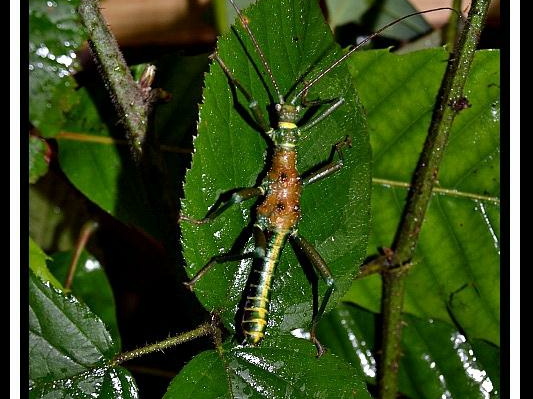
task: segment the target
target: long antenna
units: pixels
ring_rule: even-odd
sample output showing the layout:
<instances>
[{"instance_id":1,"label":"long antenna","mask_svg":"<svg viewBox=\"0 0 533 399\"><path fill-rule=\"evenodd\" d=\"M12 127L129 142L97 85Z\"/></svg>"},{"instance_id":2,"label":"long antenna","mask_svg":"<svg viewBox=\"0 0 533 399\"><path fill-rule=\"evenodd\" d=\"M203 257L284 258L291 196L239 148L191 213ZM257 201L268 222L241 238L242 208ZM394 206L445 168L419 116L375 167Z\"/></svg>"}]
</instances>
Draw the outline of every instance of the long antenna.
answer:
<instances>
[{"instance_id":1,"label":"long antenna","mask_svg":"<svg viewBox=\"0 0 533 399\"><path fill-rule=\"evenodd\" d=\"M254 35L248 25L248 21L244 17L239 9L235 4L234 0L229 0L232 5L236 11L241 23L247 32L251 39L254 44L255 49L261 60L269 76L281 104L284 103L284 99L280 92L279 87L265 56L260 47Z\"/></svg>"},{"instance_id":2,"label":"long antenna","mask_svg":"<svg viewBox=\"0 0 533 399\"><path fill-rule=\"evenodd\" d=\"M456 10L454 8L446 7L440 7L416 12L406 15L387 24L375 32L368 36L358 44L350 46L349 50L348 52L325 69L318 75L309 82L294 96L290 102L293 106L295 104L297 99L299 98L315 84L325 75L345 60L351 56L351 54L363 46L375 37L377 36L390 27L406 19L417 15L444 10L450 10L454 12L462 19L462 15Z\"/></svg>"}]
</instances>

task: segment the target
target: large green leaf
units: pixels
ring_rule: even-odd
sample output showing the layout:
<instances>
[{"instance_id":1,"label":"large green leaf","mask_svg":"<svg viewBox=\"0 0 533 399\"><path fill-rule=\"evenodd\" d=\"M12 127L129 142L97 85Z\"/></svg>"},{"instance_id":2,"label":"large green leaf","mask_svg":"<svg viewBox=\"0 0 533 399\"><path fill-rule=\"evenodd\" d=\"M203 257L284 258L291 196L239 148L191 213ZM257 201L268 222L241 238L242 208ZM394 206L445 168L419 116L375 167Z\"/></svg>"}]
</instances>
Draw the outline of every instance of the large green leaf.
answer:
<instances>
[{"instance_id":1,"label":"large green leaf","mask_svg":"<svg viewBox=\"0 0 533 399\"><path fill-rule=\"evenodd\" d=\"M171 383L163 399L175 399L252 398L370 398L362 374L333 355L327 354L317 360L313 345L291 336L281 339L277 336L261 347L235 347L227 345L219 352L213 350L204 352L194 358Z\"/></svg>"},{"instance_id":2,"label":"large green leaf","mask_svg":"<svg viewBox=\"0 0 533 399\"><path fill-rule=\"evenodd\" d=\"M454 324L470 338L483 338L495 344L499 342L499 53L495 51L480 51L476 55L465 89L465 95L471 107L461 111L455 121L439 175L439 180L422 228L413 268L408 278L404 310L420 317L439 319ZM385 51L373 51L357 53L348 63L368 113L370 134L373 151L374 180L372 202L372 233L369 246L369 256L377 253L377 247L391 246L401 215L409 183L423 144L448 56L444 50L434 49L398 56ZM380 308L380 276L373 276L355 282L345 299L377 312Z\"/></svg>"},{"instance_id":3,"label":"large green leaf","mask_svg":"<svg viewBox=\"0 0 533 399\"><path fill-rule=\"evenodd\" d=\"M361 1L345 0L327 0L326 3L328 7L330 24L333 28L350 23L364 24L370 31L375 31L389 23L406 15L417 11L407 0L365 0ZM399 40L408 40L427 32L430 28L422 16L414 16L398 23L385 30L381 35Z\"/></svg>"},{"instance_id":4,"label":"large green leaf","mask_svg":"<svg viewBox=\"0 0 533 399\"><path fill-rule=\"evenodd\" d=\"M29 358L30 398L57 398L61 397L92 398L138 398L137 389L131 375L122 367L109 367L109 361L118 351L118 346L112 340L103 323L84 305L79 302L71 295L65 295L53 288L30 272L29 289Z\"/></svg>"},{"instance_id":5,"label":"large green leaf","mask_svg":"<svg viewBox=\"0 0 533 399\"><path fill-rule=\"evenodd\" d=\"M109 331L114 342L120 347L121 341L115 311L115 303L112 290L104 270L98 260L86 251L82 251L78 261L71 288L72 293L78 299L82 301L102 320ZM65 281L73 254L73 251L57 252L51 256L51 261L49 264L49 269L58 280Z\"/></svg>"},{"instance_id":6,"label":"large green leaf","mask_svg":"<svg viewBox=\"0 0 533 399\"><path fill-rule=\"evenodd\" d=\"M298 231L314 245L329 265L336 282L337 290L331 303L335 303L349 286L364 255L369 221L369 148L363 114L346 69L338 66L309 91L308 99L330 99L343 96L346 102L332 114L309 131L298 146L298 170L304 172L327 160L335 143L350 135L354 146L345 151L344 168L333 176L305 188L301 200L302 218ZM206 77L204 95L191 169L187 173L182 211L191 217L202 218L221 195L233 189L258 185L268 166L270 153L265 139L246 112L248 104L241 94L236 92L216 62ZM299 79L309 79L341 55L315 1L284 0L280 1L261 1L244 11L249 25L255 34L283 94L287 94ZM182 239L189 275L193 275L215 255L227 252L236 253L251 246L249 227L253 220L253 202L249 201L229 209L212 223L200 226L182 223ZM269 329L287 331L309 325L313 310L313 272L304 261L304 272L288 243L283 250L272 288L271 313ZM272 107L275 96L271 83L263 68L250 39L239 23L235 29L218 41L218 53L243 86L250 90L264 112ZM249 260L220 265L209 271L195 287L195 291L206 308L218 310L226 326L232 331L251 265ZM326 286L319 281L318 294L322 298Z\"/></svg>"},{"instance_id":7,"label":"large green leaf","mask_svg":"<svg viewBox=\"0 0 533 399\"><path fill-rule=\"evenodd\" d=\"M53 136L60 130L66 119L65 115L78 101L78 97L75 91L76 83L71 75L78 65L76 53L85 39L85 34L76 11L80 0L57 0L53 1L35 0L30 0L29 8L29 114L31 123L45 136Z\"/></svg>"},{"instance_id":8,"label":"large green leaf","mask_svg":"<svg viewBox=\"0 0 533 399\"><path fill-rule=\"evenodd\" d=\"M466 340L465 336L447 324L434 320L423 320L413 316L406 316L402 339L402 355L399 376L400 391L412 398L428 398L447 397L472 399L477 398L499 398L499 348L480 340ZM376 337L379 316L358 307L342 304L330 313L322 322L319 329L319 337L332 351L360 369L367 376L369 383L375 383L376 369Z\"/></svg>"}]
</instances>

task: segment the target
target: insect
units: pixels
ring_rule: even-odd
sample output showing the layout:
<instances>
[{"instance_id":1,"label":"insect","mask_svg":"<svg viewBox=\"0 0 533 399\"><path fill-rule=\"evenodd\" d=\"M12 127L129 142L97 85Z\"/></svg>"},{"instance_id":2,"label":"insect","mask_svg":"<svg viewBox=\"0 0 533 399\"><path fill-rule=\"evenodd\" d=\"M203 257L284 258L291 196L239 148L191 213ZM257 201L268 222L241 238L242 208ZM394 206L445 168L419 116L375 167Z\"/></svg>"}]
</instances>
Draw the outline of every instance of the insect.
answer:
<instances>
[{"instance_id":1,"label":"insect","mask_svg":"<svg viewBox=\"0 0 533 399\"><path fill-rule=\"evenodd\" d=\"M333 145L333 153L326 163L308 173L301 175L297 169L297 159L301 142L311 129L317 127L345 103L344 96L326 99L311 100L307 98L309 90L365 43L391 24L386 26L329 64L307 82L299 81L301 89L290 91L288 97L282 94L277 80L267 59L246 18L235 5L234 0L229 0L237 12L239 21L250 39L272 89L274 118L268 118L251 92L238 78L216 50L212 57L224 72L231 85L245 97L253 120L267 139L272 148L268 171L262 181L255 186L243 188L233 192L230 198L211 208L203 219L194 219L182 214L180 220L199 225L211 222L233 205L255 198L260 197L253 226L254 250L243 253L227 253L215 256L196 273L186 284L191 290L203 276L217 264L248 258L256 258L258 267L252 268L242 308L242 317L239 322L245 344L258 345L264 337L269 315L273 280L285 244L289 241L295 248L311 265L327 287L311 322L310 337L317 349L317 355L321 356L325 352L316 335L316 329L336 285L333 274L322 256L301 233L298 228L301 217L300 205L302 190L342 170L345 158L344 153L351 147L351 137L345 136ZM309 116L306 112L310 107L319 110ZM274 123L266 122L272 119Z\"/></svg>"}]
</instances>

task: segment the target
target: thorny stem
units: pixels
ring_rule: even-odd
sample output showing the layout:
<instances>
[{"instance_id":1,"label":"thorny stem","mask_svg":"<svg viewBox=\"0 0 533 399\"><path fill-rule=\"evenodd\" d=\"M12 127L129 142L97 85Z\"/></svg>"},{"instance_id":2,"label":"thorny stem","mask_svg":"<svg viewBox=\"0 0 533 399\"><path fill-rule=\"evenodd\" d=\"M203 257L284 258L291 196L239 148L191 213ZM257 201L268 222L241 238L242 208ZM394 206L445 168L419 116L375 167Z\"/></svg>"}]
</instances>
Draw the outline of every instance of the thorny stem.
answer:
<instances>
[{"instance_id":1,"label":"thorny stem","mask_svg":"<svg viewBox=\"0 0 533 399\"><path fill-rule=\"evenodd\" d=\"M170 190L171 184L161 151L158 134L153 127L153 118L152 107L155 102L168 99L169 95L163 90L150 88L155 72L155 67L149 65L138 83L134 80L114 37L100 12L98 0L81 0L78 10L81 19L89 34L89 46L107 86L112 100L125 129L132 156L140 171L145 188L142 194L155 212L163 218L167 224L163 228L165 236L174 238L175 226L173 222L176 211L174 193ZM175 246L173 240L169 238L169 248Z\"/></svg>"},{"instance_id":2,"label":"thorny stem","mask_svg":"<svg viewBox=\"0 0 533 399\"><path fill-rule=\"evenodd\" d=\"M382 355L378 381L380 399L395 399L398 389L398 375L401 350L401 339L402 321L401 317L407 272L403 266L411 262L417 245L419 235L434 185L438 175L439 166L447 144L450 130L454 119L464 102L463 90L475 52L486 16L490 0L473 0L467 22L461 34L454 52L450 58L440 91L439 100L436 106L427 138L415 172L412 186L401 223L399 227L393 247L392 263L383 272L382 314L383 320Z\"/></svg>"},{"instance_id":3,"label":"thorny stem","mask_svg":"<svg viewBox=\"0 0 533 399\"><path fill-rule=\"evenodd\" d=\"M446 43L450 52L453 52L460 26L460 19L459 14L451 12L448 23L444 29L443 34L444 43ZM461 13L461 0L453 0L452 8L455 9L459 13Z\"/></svg>"},{"instance_id":4,"label":"thorny stem","mask_svg":"<svg viewBox=\"0 0 533 399\"><path fill-rule=\"evenodd\" d=\"M206 322L195 329L169 338L168 339L127 352L122 353L118 355L110 362L110 366L114 367L124 362L146 355L150 353L167 349L203 336L211 335L215 335L218 329L210 322Z\"/></svg>"},{"instance_id":5,"label":"thorny stem","mask_svg":"<svg viewBox=\"0 0 533 399\"><path fill-rule=\"evenodd\" d=\"M98 227L98 223L94 221L90 220L84 224L82 228L75 247L75 250L68 268L67 276L65 280L64 287L66 290L70 290L72 284L79 260L81 253L85 247L90 237Z\"/></svg>"},{"instance_id":6,"label":"thorny stem","mask_svg":"<svg viewBox=\"0 0 533 399\"><path fill-rule=\"evenodd\" d=\"M369 261L365 263L361 266L357 275L355 279L361 279L370 275L374 274L381 273L385 267L384 265L386 261L383 256L378 256L378 257Z\"/></svg>"},{"instance_id":7,"label":"thorny stem","mask_svg":"<svg viewBox=\"0 0 533 399\"><path fill-rule=\"evenodd\" d=\"M138 85L134 80L119 48L117 43L99 9L99 4L97 0L82 0L78 10L81 19L89 34L89 44L91 52L98 62L102 74L108 86L113 100L127 133L134 160L141 159L143 143L147 132L149 108Z\"/></svg>"}]
</instances>

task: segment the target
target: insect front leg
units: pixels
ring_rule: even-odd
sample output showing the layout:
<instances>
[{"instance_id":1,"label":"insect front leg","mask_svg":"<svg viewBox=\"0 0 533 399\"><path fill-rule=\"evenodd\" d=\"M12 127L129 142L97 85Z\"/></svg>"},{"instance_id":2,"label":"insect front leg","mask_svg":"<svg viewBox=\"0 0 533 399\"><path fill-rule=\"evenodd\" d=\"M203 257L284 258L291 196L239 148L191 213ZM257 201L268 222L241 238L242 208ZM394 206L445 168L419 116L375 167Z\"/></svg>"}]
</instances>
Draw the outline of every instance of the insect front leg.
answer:
<instances>
[{"instance_id":1,"label":"insect front leg","mask_svg":"<svg viewBox=\"0 0 533 399\"><path fill-rule=\"evenodd\" d=\"M351 147L351 139L348 135L343 140L339 142L333 147L333 151L327 164L319 169L311 173L305 174L302 180L302 184L305 186L321 180L333 174L338 171L343 167L343 161L344 159L342 150L346 147Z\"/></svg>"},{"instance_id":2,"label":"insect front leg","mask_svg":"<svg viewBox=\"0 0 533 399\"><path fill-rule=\"evenodd\" d=\"M266 248L266 239L263 231L256 227L254 227L254 236L255 246L254 251L238 254L223 254L215 256L204 266L197 272L189 282L184 282L183 284L192 291L194 289L194 285L211 269L217 264L222 263L241 260L251 258L261 258L265 256Z\"/></svg>"},{"instance_id":3,"label":"insect front leg","mask_svg":"<svg viewBox=\"0 0 533 399\"><path fill-rule=\"evenodd\" d=\"M326 284L327 288L322 301L317 312L313 316L312 325L310 333L311 339L317 349L317 358L323 355L325 351L323 347L316 336L316 328L324 312L331 295L336 286L332 274L324 260L318 252L309 242L299 235L297 233L290 238L296 247L310 262L314 268L319 274Z\"/></svg>"},{"instance_id":4,"label":"insect front leg","mask_svg":"<svg viewBox=\"0 0 533 399\"><path fill-rule=\"evenodd\" d=\"M185 215L180 214L179 221L186 221L195 224L200 225L211 222L223 212L227 209L234 204L237 204L247 200L264 194L264 189L260 187L252 187L238 190L232 194L229 200L225 201L219 206L210 210L206 216L202 219L195 219Z\"/></svg>"},{"instance_id":5,"label":"insect front leg","mask_svg":"<svg viewBox=\"0 0 533 399\"><path fill-rule=\"evenodd\" d=\"M318 104L325 103L329 103L334 102L330 106L317 116L306 124L300 127L299 128L300 132L304 132L323 120L327 117L336 109L344 103L344 97L339 97L341 98L330 100L317 102ZM308 101L307 103L314 104Z\"/></svg>"},{"instance_id":6,"label":"insect front leg","mask_svg":"<svg viewBox=\"0 0 533 399\"><path fill-rule=\"evenodd\" d=\"M262 130L266 133L271 129L256 99L252 95L240 82L233 74L224 62L220 57L216 51L211 55L211 58L216 60L219 64L232 84L239 89L246 98L248 102L248 106L251 111L254 118L256 122Z\"/></svg>"}]
</instances>

